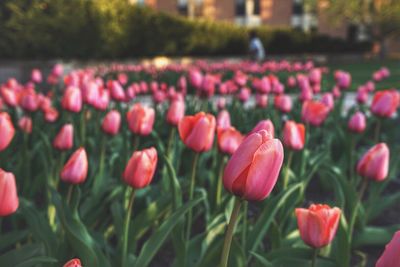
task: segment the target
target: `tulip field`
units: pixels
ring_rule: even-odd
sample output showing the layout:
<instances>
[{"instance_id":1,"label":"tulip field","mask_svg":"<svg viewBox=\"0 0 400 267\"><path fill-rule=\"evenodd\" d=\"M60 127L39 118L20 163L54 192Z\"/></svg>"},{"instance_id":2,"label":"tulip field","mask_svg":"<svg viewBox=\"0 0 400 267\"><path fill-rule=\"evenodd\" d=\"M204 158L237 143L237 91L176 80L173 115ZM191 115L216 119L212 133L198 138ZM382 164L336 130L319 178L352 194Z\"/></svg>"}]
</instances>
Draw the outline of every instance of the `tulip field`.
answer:
<instances>
[{"instance_id":1,"label":"tulip field","mask_svg":"<svg viewBox=\"0 0 400 267\"><path fill-rule=\"evenodd\" d=\"M171 63L162 67L148 64L122 64L96 65L68 71L60 64L55 65L50 73L34 68L28 81L11 77L0 86L0 266L25 267L45 266L86 267L242 267L247 266L262 267L400 267L400 184L398 167L400 162L400 92L393 76L400 75L395 67L380 66L370 71L345 70L317 64L311 61L282 61L259 63L244 61L195 61L189 64Z\"/></svg>"}]
</instances>

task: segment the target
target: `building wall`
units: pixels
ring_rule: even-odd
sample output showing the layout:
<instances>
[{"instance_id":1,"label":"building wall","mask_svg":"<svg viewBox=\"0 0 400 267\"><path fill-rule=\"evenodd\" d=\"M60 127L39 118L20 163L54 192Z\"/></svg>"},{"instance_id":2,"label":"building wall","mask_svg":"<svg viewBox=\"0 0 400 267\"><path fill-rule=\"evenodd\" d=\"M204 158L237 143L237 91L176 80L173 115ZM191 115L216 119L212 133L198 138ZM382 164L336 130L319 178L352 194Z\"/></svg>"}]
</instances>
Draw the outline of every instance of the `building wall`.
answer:
<instances>
[{"instance_id":1,"label":"building wall","mask_svg":"<svg viewBox=\"0 0 400 267\"><path fill-rule=\"evenodd\" d=\"M263 24L266 24L274 26L291 26L291 20L293 8L293 0L260 0L260 14Z\"/></svg>"},{"instance_id":2,"label":"building wall","mask_svg":"<svg viewBox=\"0 0 400 267\"><path fill-rule=\"evenodd\" d=\"M154 5L153 5L157 10L169 13L174 15L178 14L178 9L177 0L154 0Z\"/></svg>"},{"instance_id":3,"label":"building wall","mask_svg":"<svg viewBox=\"0 0 400 267\"><path fill-rule=\"evenodd\" d=\"M235 7L234 0L216 0L215 2L216 14L215 18L218 20L223 20L230 21L234 20L235 14Z\"/></svg>"}]
</instances>

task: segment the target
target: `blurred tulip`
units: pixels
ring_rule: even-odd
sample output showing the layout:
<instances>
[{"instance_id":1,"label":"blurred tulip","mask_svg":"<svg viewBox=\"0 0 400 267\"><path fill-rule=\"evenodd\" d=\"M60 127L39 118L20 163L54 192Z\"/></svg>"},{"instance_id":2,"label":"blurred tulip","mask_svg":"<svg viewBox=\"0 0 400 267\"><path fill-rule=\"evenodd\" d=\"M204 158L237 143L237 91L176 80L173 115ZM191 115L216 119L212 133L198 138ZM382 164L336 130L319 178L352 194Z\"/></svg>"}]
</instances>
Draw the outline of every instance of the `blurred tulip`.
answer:
<instances>
[{"instance_id":1,"label":"blurred tulip","mask_svg":"<svg viewBox=\"0 0 400 267\"><path fill-rule=\"evenodd\" d=\"M329 109L331 111L333 110L334 106L334 98L332 93L328 92L326 93L324 93L321 99L321 102L325 104Z\"/></svg>"},{"instance_id":2,"label":"blurred tulip","mask_svg":"<svg viewBox=\"0 0 400 267\"><path fill-rule=\"evenodd\" d=\"M4 112L0 112L0 152L4 150L8 147L11 142L13 138L15 133L15 129L13 125L10 117L8 113Z\"/></svg>"},{"instance_id":3,"label":"blurred tulip","mask_svg":"<svg viewBox=\"0 0 400 267\"><path fill-rule=\"evenodd\" d=\"M362 157L359 161L357 165L357 172L360 176L368 178L377 181L382 181L387 177L389 168L389 162L390 152L388 146L384 143L379 143L374 146L367 151Z\"/></svg>"},{"instance_id":4,"label":"blurred tulip","mask_svg":"<svg viewBox=\"0 0 400 267\"><path fill-rule=\"evenodd\" d=\"M367 90L362 87L358 89L356 99L359 104L366 104L368 100L368 94Z\"/></svg>"},{"instance_id":5,"label":"blurred tulip","mask_svg":"<svg viewBox=\"0 0 400 267\"><path fill-rule=\"evenodd\" d=\"M248 133L248 136L252 134L261 131L259 130L264 130L268 132L271 136L273 139L275 135L275 129L273 124L271 120L267 119L269 120L263 120L259 121L255 127Z\"/></svg>"},{"instance_id":6,"label":"blurred tulip","mask_svg":"<svg viewBox=\"0 0 400 267\"><path fill-rule=\"evenodd\" d=\"M220 97L219 99L218 97L217 106L218 110L223 110L225 108L226 104L226 98L222 97Z\"/></svg>"},{"instance_id":7,"label":"blurred tulip","mask_svg":"<svg viewBox=\"0 0 400 267\"><path fill-rule=\"evenodd\" d=\"M29 134L32 132L32 120L31 118L27 116L24 116L19 119L18 124L19 127L24 133Z\"/></svg>"},{"instance_id":8,"label":"blurred tulip","mask_svg":"<svg viewBox=\"0 0 400 267\"><path fill-rule=\"evenodd\" d=\"M234 153L239 146L243 139L244 138L242 134L233 127L228 127L230 128L218 128L217 132L218 146L221 152L224 153L231 155Z\"/></svg>"},{"instance_id":9,"label":"blurred tulip","mask_svg":"<svg viewBox=\"0 0 400 267\"><path fill-rule=\"evenodd\" d=\"M203 112L200 112L195 115L191 116L186 116L182 118L178 125L179 134L183 143L191 149L197 152L202 152L210 150L212 146L214 138L215 133L216 121L214 116Z\"/></svg>"},{"instance_id":10,"label":"blurred tulip","mask_svg":"<svg viewBox=\"0 0 400 267\"><path fill-rule=\"evenodd\" d=\"M123 178L126 183L133 188L138 189L148 186L152 180L156 169L158 157L157 152L155 148L151 147L151 148L140 151L135 151L132 156L129 160L123 174Z\"/></svg>"},{"instance_id":11,"label":"blurred tulip","mask_svg":"<svg viewBox=\"0 0 400 267\"><path fill-rule=\"evenodd\" d=\"M13 89L5 87L0 88L0 93L5 103L10 107L14 107L18 105L18 95Z\"/></svg>"},{"instance_id":12,"label":"blurred tulip","mask_svg":"<svg viewBox=\"0 0 400 267\"><path fill-rule=\"evenodd\" d=\"M63 75L64 70L62 65L60 64L55 64L53 67L52 72L51 72L54 76L59 77Z\"/></svg>"},{"instance_id":13,"label":"blurred tulip","mask_svg":"<svg viewBox=\"0 0 400 267\"><path fill-rule=\"evenodd\" d=\"M53 145L55 149L62 150L62 151L71 149L73 146L73 137L74 129L72 124L65 124L58 133L55 138L53 142Z\"/></svg>"},{"instance_id":14,"label":"blurred tulip","mask_svg":"<svg viewBox=\"0 0 400 267\"><path fill-rule=\"evenodd\" d=\"M75 184L79 184L84 182L86 179L88 172L88 161L86 152L84 148L80 147L79 149L75 151L64 166L61 172L61 180L67 183Z\"/></svg>"},{"instance_id":15,"label":"blurred tulip","mask_svg":"<svg viewBox=\"0 0 400 267\"><path fill-rule=\"evenodd\" d=\"M268 103L268 96L265 94L257 94L256 97L256 103L258 107L263 108L267 107Z\"/></svg>"},{"instance_id":16,"label":"blurred tulip","mask_svg":"<svg viewBox=\"0 0 400 267\"><path fill-rule=\"evenodd\" d=\"M203 76L201 72L193 69L189 71L189 81L192 86L198 89L199 88L200 88L203 82Z\"/></svg>"},{"instance_id":17,"label":"blurred tulip","mask_svg":"<svg viewBox=\"0 0 400 267\"><path fill-rule=\"evenodd\" d=\"M48 109L44 111L44 115L46 123L47 122L55 122L58 118L59 114L57 110L56 109L51 107L51 108Z\"/></svg>"},{"instance_id":18,"label":"blurred tulip","mask_svg":"<svg viewBox=\"0 0 400 267\"><path fill-rule=\"evenodd\" d=\"M31 73L31 81L35 83L41 83L42 81L42 74L40 70L38 69L33 69Z\"/></svg>"},{"instance_id":19,"label":"blurred tulip","mask_svg":"<svg viewBox=\"0 0 400 267\"><path fill-rule=\"evenodd\" d=\"M62 100L61 104L63 108L64 109L71 112L77 113L81 111L82 107L82 101L83 103L81 91L79 88L73 86L69 86L65 91Z\"/></svg>"},{"instance_id":20,"label":"blurred tulip","mask_svg":"<svg viewBox=\"0 0 400 267\"><path fill-rule=\"evenodd\" d=\"M348 127L350 131L357 133L363 133L366 128L366 118L364 114L362 112L358 111L350 118L350 119L348 123Z\"/></svg>"},{"instance_id":21,"label":"blurred tulip","mask_svg":"<svg viewBox=\"0 0 400 267\"><path fill-rule=\"evenodd\" d=\"M226 110L222 110L218 113L217 120L217 128L227 128L231 127L231 123L230 116L229 112Z\"/></svg>"},{"instance_id":22,"label":"blurred tulip","mask_svg":"<svg viewBox=\"0 0 400 267\"><path fill-rule=\"evenodd\" d=\"M39 102L38 97L36 93L33 89L24 89L20 94L19 100L19 104L25 111L32 112L36 111L39 107Z\"/></svg>"},{"instance_id":23,"label":"blurred tulip","mask_svg":"<svg viewBox=\"0 0 400 267\"><path fill-rule=\"evenodd\" d=\"M324 122L327 117L329 113L329 107L322 103L317 101L307 101L303 103L301 115L303 121L310 124L314 126L319 126Z\"/></svg>"},{"instance_id":24,"label":"blurred tulip","mask_svg":"<svg viewBox=\"0 0 400 267\"><path fill-rule=\"evenodd\" d=\"M375 115L381 117L391 117L396 111L400 104L400 93L395 90L386 90L382 91L376 92L373 98L371 106L371 112Z\"/></svg>"},{"instance_id":25,"label":"blurred tulip","mask_svg":"<svg viewBox=\"0 0 400 267\"><path fill-rule=\"evenodd\" d=\"M293 150L299 150L303 149L305 142L305 127L304 125L300 123L296 123L295 121L286 121L283 131L283 142L286 147Z\"/></svg>"},{"instance_id":26,"label":"blurred tulip","mask_svg":"<svg viewBox=\"0 0 400 267\"><path fill-rule=\"evenodd\" d=\"M314 248L321 248L326 246L331 243L336 234L337 229L339 222L341 214L341 210L337 207L331 208L327 205L317 204L318 205L313 204L307 209L301 208L297 208L295 211L296 215L301 238L308 245Z\"/></svg>"},{"instance_id":27,"label":"blurred tulip","mask_svg":"<svg viewBox=\"0 0 400 267\"><path fill-rule=\"evenodd\" d=\"M177 126L180 120L184 117L185 113L185 102L181 100L174 100L170 105L169 110L168 108L167 116L166 118L168 123L172 125Z\"/></svg>"},{"instance_id":28,"label":"blurred tulip","mask_svg":"<svg viewBox=\"0 0 400 267\"><path fill-rule=\"evenodd\" d=\"M111 97L113 100L123 102L126 100L125 92L123 88L119 82L117 81L111 81L109 85L109 89Z\"/></svg>"},{"instance_id":29,"label":"blurred tulip","mask_svg":"<svg viewBox=\"0 0 400 267\"><path fill-rule=\"evenodd\" d=\"M284 113L287 113L291 111L292 107L292 100L290 96L282 94L283 95L279 95L275 96L274 100L274 104L275 108Z\"/></svg>"},{"instance_id":30,"label":"blurred tulip","mask_svg":"<svg viewBox=\"0 0 400 267\"><path fill-rule=\"evenodd\" d=\"M127 112L127 116L128 126L131 132L138 135L145 136L149 135L153 129L153 126L155 118L155 110L149 107L143 106L139 103L137 103Z\"/></svg>"},{"instance_id":31,"label":"blurred tulip","mask_svg":"<svg viewBox=\"0 0 400 267\"><path fill-rule=\"evenodd\" d=\"M110 135L116 135L119 131L121 123L121 117L120 113L116 110L112 110L108 112L104 118L102 124L102 130L106 133Z\"/></svg>"},{"instance_id":32,"label":"blurred tulip","mask_svg":"<svg viewBox=\"0 0 400 267\"><path fill-rule=\"evenodd\" d=\"M78 259L73 259L71 260L66 263L65 263L63 267L82 267L81 261Z\"/></svg>"},{"instance_id":33,"label":"blurred tulip","mask_svg":"<svg viewBox=\"0 0 400 267\"><path fill-rule=\"evenodd\" d=\"M281 142L277 139L273 139L267 131L262 130L246 137L229 160L225 169L223 178L223 182L226 189L233 194L241 198L251 201L260 201L268 197L275 185L282 165L284 154Z\"/></svg>"},{"instance_id":34,"label":"blurred tulip","mask_svg":"<svg viewBox=\"0 0 400 267\"><path fill-rule=\"evenodd\" d=\"M397 231L394 235L391 241L387 244L383 253L376 263L376 267L400 267L400 252L399 254L400 248L400 231Z\"/></svg>"},{"instance_id":35,"label":"blurred tulip","mask_svg":"<svg viewBox=\"0 0 400 267\"><path fill-rule=\"evenodd\" d=\"M250 98L251 92L249 88L242 88L239 93L238 95L238 99L242 102L246 102Z\"/></svg>"},{"instance_id":36,"label":"blurred tulip","mask_svg":"<svg viewBox=\"0 0 400 267\"><path fill-rule=\"evenodd\" d=\"M1 198L0 207L0 217L2 217L10 215L14 213L15 213L18 208L19 204L19 199L17 194L17 190L15 178L14 174L10 172L7 172L0 168L0 194Z\"/></svg>"}]
</instances>

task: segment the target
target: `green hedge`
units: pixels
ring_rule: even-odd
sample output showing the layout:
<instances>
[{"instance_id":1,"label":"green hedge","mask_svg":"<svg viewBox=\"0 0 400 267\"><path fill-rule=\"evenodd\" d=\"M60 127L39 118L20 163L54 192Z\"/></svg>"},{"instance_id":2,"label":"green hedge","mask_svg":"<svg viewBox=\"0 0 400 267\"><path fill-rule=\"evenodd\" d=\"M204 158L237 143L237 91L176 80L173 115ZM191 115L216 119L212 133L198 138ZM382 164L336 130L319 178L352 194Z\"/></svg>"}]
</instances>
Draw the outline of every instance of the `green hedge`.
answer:
<instances>
[{"instance_id":1,"label":"green hedge","mask_svg":"<svg viewBox=\"0 0 400 267\"><path fill-rule=\"evenodd\" d=\"M151 9L134 7L128 4L126 0L2 0L0 4L0 58L51 58L55 57L72 58L108 58L145 57L159 55L182 56L186 55L207 56L240 55L246 53L248 40L247 29L227 23L204 21L194 21L157 12ZM342 40L314 34L306 34L289 28L280 28L258 27L257 30L269 54L327 52L360 52L369 49L369 44L349 44Z\"/></svg>"}]
</instances>

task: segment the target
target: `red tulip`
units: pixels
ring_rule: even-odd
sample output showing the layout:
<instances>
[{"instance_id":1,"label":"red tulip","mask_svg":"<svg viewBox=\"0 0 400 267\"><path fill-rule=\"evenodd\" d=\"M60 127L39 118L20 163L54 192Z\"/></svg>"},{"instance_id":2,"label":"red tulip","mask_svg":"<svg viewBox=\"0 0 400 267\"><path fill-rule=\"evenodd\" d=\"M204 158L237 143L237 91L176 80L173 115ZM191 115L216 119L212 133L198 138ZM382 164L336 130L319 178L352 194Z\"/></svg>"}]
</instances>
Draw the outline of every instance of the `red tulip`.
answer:
<instances>
[{"instance_id":1,"label":"red tulip","mask_svg":"<svg viewBox=\"0 0 400 267\"><path fill-rule=\"evenodd\" d=\"M371 112L375 115L381 117L391 117L396 111L400 104L400 93L395 90L383 90L385 91L380 91L376 93L375 94L372 101L371 108Z\"/></svg>"},{"instance_id":2,"label":"red tulip","mask_svg":"<svg viewBox=\"0 0 400 267\"><path fill-rule=\"evenodd\" d=\"M168 123L172 125L177 126L180 120L184 117L185 111L185 102L182 100L174 100L170 105L169 110L168 108L167 116L166 118Z\"/></svg>"},{"instance_id":3,"label":"red tulip","mask_svg":"<svg viewBox=\"0 0 400 267\"><path fill-rule=\"evenodd\" d=\"M305 142L305 129L304 125L300 123L296 123L295 121L286 121L283 131L283 141L284 145L290 149L295 150L299 150L303 149Z\"/></svg>"},{"instance_id":4,"label":"red tulip","mask_svg":"<svg viewBox=\"0 0 400 267\"><path fill-rule=\"evenodd\" d=\"M72 148L73 146L73 137L74 129L72 124L65 124L61 129L54 139L53 144L54 148L58 149L59 150L68 150Z\"/></svg>"},{"instance_id":5,"label":"red tulip","mask_svg":"<svg viewBox=\"0 0 400 267\"><path fill-rule=\"evenodd\" d=\"M104 118L102 124L102 130L106 133L110 135L116 135L119 131L121 123L121 116L119 112L115 110L110 110Z\"/></svg>"},{"instance_id":6,"label":"red tulip","mask_svg":"<svg viewBox=\"0 0 400 267\"><path fill-rule=\"evenodd\" d=\"M76 87L72 86L68 87L64 93L61 104L64 109L68 111L77 113L81 111L82 107L82 94L80 89Z\"/></svg>"},{"instance_id":7,"label":"red tulip","mask_svg":"<svg viewBox=\"0 0 400 267\"><path fill-rule=\"evenodd\" d=\"M296 215L301 238L308 245L314 248L321 248L329 244L333 239L336 233L340 218L341 214L341 210L337 207L331 208L327 205L317 204L318 205L313 204L307 209L301 208L297 208L295 211Z\"/></svg>"},{"instance_id":8,"label":"red tulip","mask_svg":"<svg viewBox=\"0 0 400 267\"><path fill-rule=\"evenodd\" d=\"M127 165L124 171L123 176L124 181L133 188L138 189L148 186L152 180L155 172L158 158L156 148L152 147L141 151L135 151L132 156L129 160Z\"/></svg>"},{"instance_id":9,"label":"red tulip","mask_svg":"<svg viewBox=\"0 0 400 267\"><path fill-rule=\"evenodd\" d=\"M314 126L318 126L322 124L325 120L329 113L329 107L322 103L317 101L307 101L303 103L301 116L302 114L302 120Z\"/></svg>"},{"instance_id":10,"label":"red tulip","mask_svg":"<svg viewBox=\"0 0 400 267\"><path fill-rule=\"evenodd\" d=\"M361 176L377 181L382 181L387 177L389 168L389 160L390 154L388 146L384 143L379 143L368 150L362 157L359 161L357 165L357 173Z\"/></svg>"},{"instance_id":11,"label":"red tulip","mask_svg":"<svg viewBox=\"0 0 400 267\"><path fill-rule=\"evenodd\" d=\"M0 216L2 217L10 215L14 213L15 213L18 208L19 204L19 200L18 198L15 177L11 172L7 172L2 169L0 169L0 194L1 198L0 207Z\"/></svg>"},{"instance_id":12,"label":"red tulip","mask_svg":"<svg viewBox=\"0 0 400 267\"><path fill-rule=\"evenodd\" d=\"M15 130L10 117L8 113L4 112L0 112L0 152L6 149L11 142L14 136L15 132Z\"/></svg>"},{"instance_id":13,"label":"red tulip","mask_svg":"<svg viewBox=\"0 0 400 267\"><path fill-rule=\"evenodd\" d=\"M226 110L222 110L218 113L217 120L217 128L227 128L231 127L230 115L228 111Z\"/></svg>"},{"instance_id":14,"label":"red tulip","mask_svg":"<svg viewBox=\"0 0 400 267\"><path fill-rule=\"evenodd\" d=\"M262 130L246 137L228 162L224 172L223 181L226 189L233 194L244 199L252 201L260 201L266 198L271 192L277 181L282 164L284 155L282 144L278 139L273 139L267 131Z\"/></svg>"},{"instance_id":15,"label":"red tulip","mask_svg":"<svg viewBox=\"0 0 400 267\"><path fill-rule=\"evenodd\" d=\"M292 107L292 100L290 96L282 94L280 95L275 96L274 100L274 104L275 108L282 112L287 113L291 111Z\"/></svg>"},{"instance_id":16,"label":"red tulip","mask_svg":"<svg viewBox=\"0 0 400 267\"><path fill-rule=\"evenodd\" d=\"M179 122L178 126L179 134L184 144L190 148L197 152L201 152L208 151L212 146L214 138L215 133L216 121L214 116L203 112L200 112L195 115L191 116L186 116Z\"/></svg>"},{"instance_id":17,"label":"red tulip","mask_svg":"<svg viewBox=\"0 0 400 267\"><path fill-rule=\"evenodd\" d=\"M66 263L65 263L63 267L82 267L81 261L78 259L73 259L71 260Z\"/></svg>"},{"instance_id":18,"label":"red tulip","mask_svg":"<svg viewBox=\"0 0 400 267\"><path fill-rule=\"evenodd\" d=\"M137 103L128 111L127 116L128 126L131 132L138 135L146 136L150 134L153 128L153 126L155 118L155 113L154 109L147 107L143 106L139 103Z\"/></svg>"},{"instance_id":19,"label":"red tulip","mask_svg":"<svg viewBox=\"0 0 400 267\"><path fill-rule=\"evenodd\" d=\"M366 118L364 114L362 112L358 111L351 117L348 123L348 127L350 131L357 133L363 133L366 128Z\"/></svg>"},{"instance_id":20,"label":"red tulip","mask_svg":"<svg viewBox=\"0 0 400 267\"><path fill-rule=\"evenodd\" d=\"M84 148L80 147L79 149L75 151L64 166L61 172L61 180L68 183L74 184L78 184L83 183L86 179L88 172L88 161L86 152Z\"/></svg>"},{"instance_id":21,"label":"red tulip","mask_svg":"<svg viewBox=\"0 0 400 267\"><path fill-rule=\"evenodd\" d=\"M376 263L376 267L400 267L400 252L399 254L400 248L400 231L397 231L394 235L391 241L387 244L383 253Z\"/></svg>"},{"instance_id":22,"label":"red tulip","mask_svg":"<svg viewBox=\"0 0 400 267\"><path fill-rule=\"evenodd\" d=\"M243 139L244 138L242 134L233 127L228 127L230 128L218 128L217 133L218 145L221 152L231 155L234 153L241 143Z\"/></svg>"},{"instance_id":23,"label":"red tulip","mask_svg":"<svg viewBox=\"0 0 400 267\"><path fill-rule=\"evenodd\" d=\"M22 116L18 122L18 125L19 127L24 133L29 134L32 132L32 120L31 118L27 116Z\"/></svg>"},{"instance_id":24,"label":"red tulip","mask_svg":"<svg viewBox=\"0 0 400 267\"><path fill-rule=\"evenodd\" d=\"M273 139L274 137L274 133L275 131L274 126L271 120L267 119L269 120L262 120L252 129L248 135L248 136L252 134L261 131L259 130L264 130L268 132L271 136Z\"/></svg>"}]
</instances>

